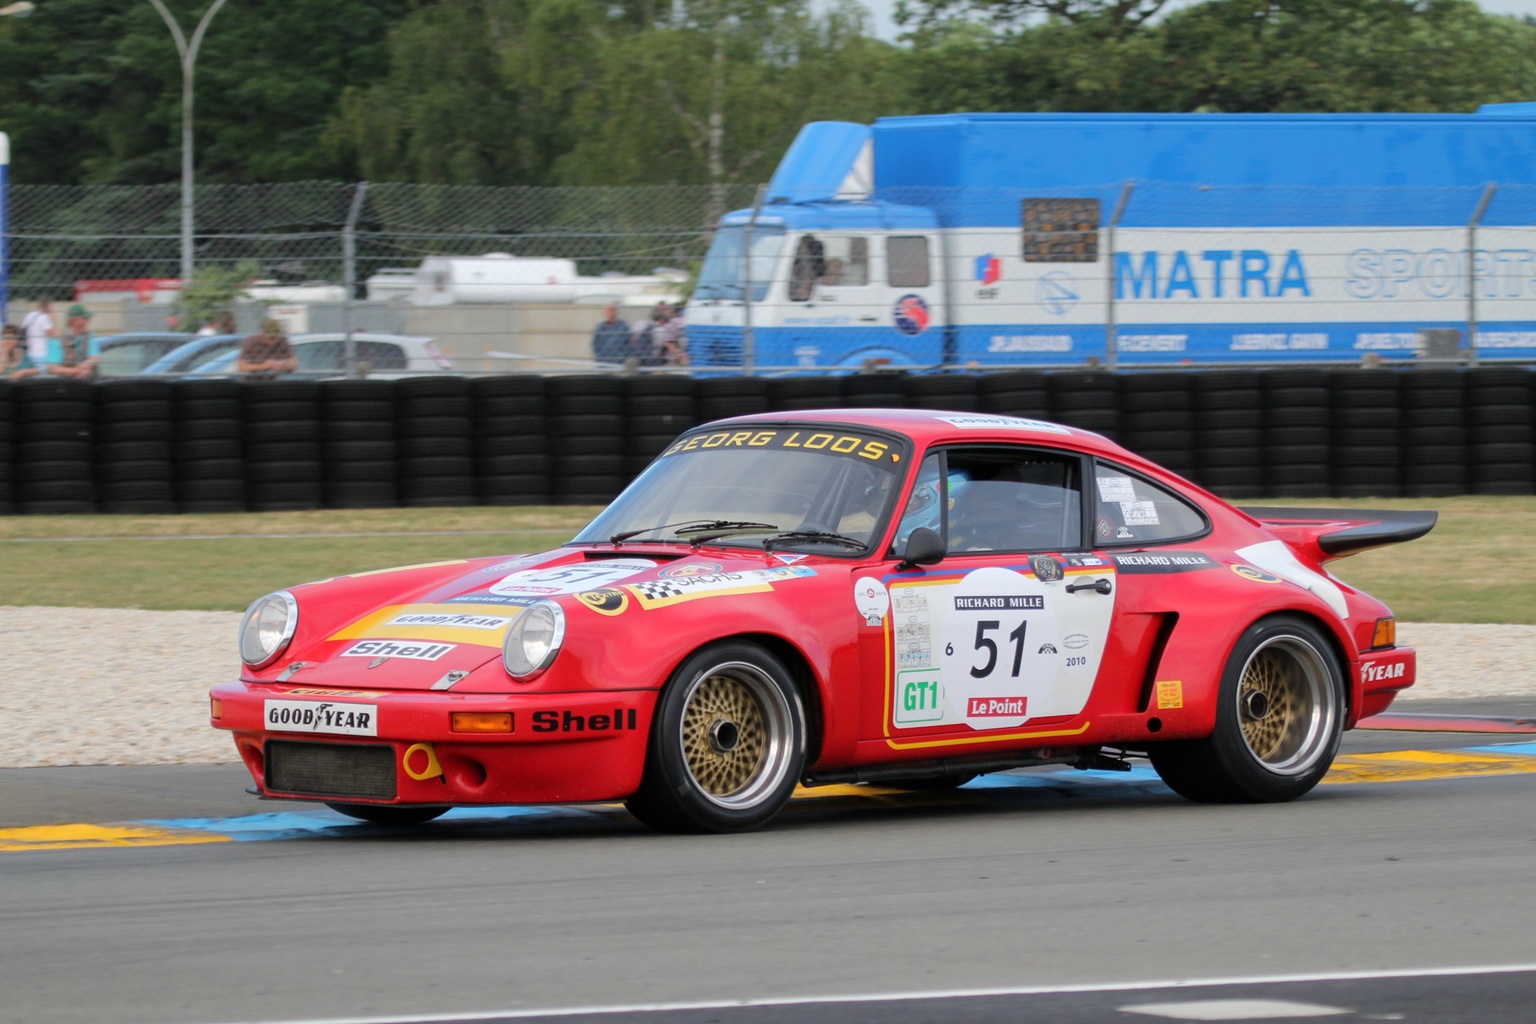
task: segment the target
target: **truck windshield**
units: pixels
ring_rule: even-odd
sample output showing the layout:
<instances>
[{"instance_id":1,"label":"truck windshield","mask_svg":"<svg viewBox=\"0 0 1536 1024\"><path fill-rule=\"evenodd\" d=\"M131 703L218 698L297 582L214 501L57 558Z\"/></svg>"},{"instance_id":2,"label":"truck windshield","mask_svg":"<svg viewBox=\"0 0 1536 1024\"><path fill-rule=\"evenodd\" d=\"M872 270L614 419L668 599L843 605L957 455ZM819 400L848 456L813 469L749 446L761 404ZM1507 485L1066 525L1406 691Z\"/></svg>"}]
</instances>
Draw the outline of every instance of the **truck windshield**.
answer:
<instances>
[{"instance_id":1,"label":"truck windshield","mask_svg":"<svg viewBox=\"0 0 1536 1024\"><path fill-rule=\"evenodd\" d=\"M745 275L743 266L748 228L739 225L720 228L707 253L693 297L700 299L739 300L743 298ZM765 298L784 236L783 228L755 224L750 230L751 301L761 301Z\"/></svg>"}]
</instances>

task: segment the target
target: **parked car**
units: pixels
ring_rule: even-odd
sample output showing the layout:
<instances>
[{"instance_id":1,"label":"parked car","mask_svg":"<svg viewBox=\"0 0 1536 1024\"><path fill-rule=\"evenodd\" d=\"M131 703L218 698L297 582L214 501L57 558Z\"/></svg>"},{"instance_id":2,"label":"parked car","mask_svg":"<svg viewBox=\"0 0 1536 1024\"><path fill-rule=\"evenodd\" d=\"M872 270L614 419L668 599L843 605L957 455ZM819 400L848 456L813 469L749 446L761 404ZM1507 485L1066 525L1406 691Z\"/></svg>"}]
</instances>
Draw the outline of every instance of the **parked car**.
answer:
<instances>
[{"instance_id":1,"label":"parked car","mask_svg":"<svg viewBox=\"0 0 1536 1024\"><path fill-rule=\"evenodd\" d=\"M143 375L170 375L186 373L197 367L237 348L243 336L238 334L220 334L216 335L199 335L170 350L140 371Z\"/></svg>"},{"instance_id":2,"label":"parked car","mask_svg":"<svg viewBox=\"0 0 1536 1024\"><path fill-rule=\"evenodd\" d=\"M641 821L664 830L731 832L761 826L776 816L797 785L868 782L923 789L960 785L981 773L1046 764L1117 771L1145 757L1172 789L1195 801L1278 802L1305 795L1328 771L1344 730L1385 709L1415 678L1415 651L1396 646L1395 620L1386 605L1328 574L1326 562L1369 548L1415 539L1434 527L1435 512L1234 507L1099 435L1056 424L1001 416L919 410L780 412L717 422L686 432L570 543L538 554L411 566L306 584L258 598L240 624L241 678L212 689L212 726L229 731L262 796L321 801L357 818L404 825L428 820L452 805L622 800Z\"/></svg>"},{"instance_id":3,"label":"parked car","mask_svg":"<svg viewBox=\"0 0 1536 1024\"><path fill-rule=\"evenodd\" d=\"M354 332L353 336L360 373L370 378L391 378L456 371L455 367L431 338L377 333ZM298 334L290 338L299 364L293 376L306 377L336 377L346 374L346 335L342 333ZM190 371L200 376L225 376L237 374L238 343L234 348Z\"/></svg>"},{"instance_id":4,"label":"parked car","mask_svg":"<svg viewBox=\"0 0 1536 1024\"><path fill-rule=\"evenodd\" d=\"M146 368L169 352L184 344L193 335L177 332L142 332L104 336L97 339L100 347L97 375L102 378L128 376L143 373Z\"/></svg>"}]
</instances>

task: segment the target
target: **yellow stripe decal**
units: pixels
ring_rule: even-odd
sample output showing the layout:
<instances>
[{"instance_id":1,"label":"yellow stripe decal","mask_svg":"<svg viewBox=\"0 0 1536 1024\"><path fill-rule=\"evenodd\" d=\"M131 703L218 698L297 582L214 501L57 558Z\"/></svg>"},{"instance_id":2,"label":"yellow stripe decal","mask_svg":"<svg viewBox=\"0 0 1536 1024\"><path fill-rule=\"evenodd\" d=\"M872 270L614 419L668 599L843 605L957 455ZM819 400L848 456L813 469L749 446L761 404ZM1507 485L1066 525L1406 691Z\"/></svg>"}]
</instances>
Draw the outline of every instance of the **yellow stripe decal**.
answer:
<instances>
[{"instance_id":1,"label":"yellow stripe decal","mask_svg":"<svg viewBox=\"0 0 1536 1024\"><path fill-rule=\"evenodd\" d=\"M110 847L183 845L232 841L230 836L198 831L136 825L63 824L0 830L0 851L87 849Z\"/></svg>"},{"instance_id":2,"label":"yellow stripe decal","mask_svg":"<svg viewBox=\"0 0 1536 1024\"><path fill-rule=\"evenodd\" d=\"M1327 784L1366 782L1393 782L1434 780L1473 776L1536 773L1536 756L1515 754L1504 755L1455 751L1397 751L1382 753L1343 755L1337 758L1323 782Z\"/></svg>"}]
</instances>

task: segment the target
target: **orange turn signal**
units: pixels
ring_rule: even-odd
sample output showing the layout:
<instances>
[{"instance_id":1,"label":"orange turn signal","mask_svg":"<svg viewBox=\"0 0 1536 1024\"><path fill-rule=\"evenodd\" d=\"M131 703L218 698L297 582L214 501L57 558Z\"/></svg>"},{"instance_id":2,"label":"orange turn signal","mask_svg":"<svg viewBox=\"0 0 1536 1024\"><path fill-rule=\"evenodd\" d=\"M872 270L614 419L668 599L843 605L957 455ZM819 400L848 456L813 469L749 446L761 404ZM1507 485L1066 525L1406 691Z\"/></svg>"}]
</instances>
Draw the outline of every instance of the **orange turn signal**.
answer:
<instances>
[{"instance_id":1,"label":"orange turn signal","mask_svg":"<svg viewBox=\"0 0 1536 1024\"><path fill-rule=\"evenodd\" d=\"M1396 633L1395 618L1388 617L1376 620L1373 644L1373 648L1395 647L1396 639Z\"/></svg>"},{"instance_id":2,"label":"orange turn signal","mask_svg":"<svg viewBox=\"0 0 1536 1024\"><path fill-rule=\"evenodd\" d=\"M210 698L210 718L216 720L222 718L222 704L221 700L214 698Z\"/></svg>"},{"instance_id":3,"label":"orange turn signal","mask_svg":"<svg viewBox=\"0 0 1536 1024\"><path fill-rule=\"evenodd\" d=\"M457 712L451 714L451 731L458 733L509 733L513 731L513 713L481 713Z\"/></svg>"}]
</instances>

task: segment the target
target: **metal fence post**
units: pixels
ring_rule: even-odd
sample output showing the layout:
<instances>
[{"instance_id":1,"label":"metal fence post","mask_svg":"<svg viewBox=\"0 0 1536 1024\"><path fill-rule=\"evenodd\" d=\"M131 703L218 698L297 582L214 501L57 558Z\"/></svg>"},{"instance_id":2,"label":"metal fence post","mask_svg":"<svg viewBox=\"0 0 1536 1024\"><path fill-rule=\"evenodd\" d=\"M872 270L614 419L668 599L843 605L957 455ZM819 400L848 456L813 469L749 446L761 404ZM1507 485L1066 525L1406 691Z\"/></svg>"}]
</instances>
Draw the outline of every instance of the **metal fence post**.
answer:
<instances>
[{"instance_id":1,"label":"metal fence post","mask_svg":"<svg viewBox=\"0 0 1536 1024\"><path fill-rule=\"evenodd\" d=\"M1134 181L1127 181L1124 185L1112 215L1106 227L1105 257L1106 261L1106 367L1113 371L1117 364L1117 348L1115 310L1116 295L1115 240L1115 231L1124 213L1134 187Z\"/></svg>"},{"instance_id":2,"label":"metal fence post","mask_svg":"<svg viewBox=\"0 0 1536 1024\"><path fill-rule=\"evenodd\" d=\"M743 354L743 375L753 376L755 364L755 337L752 319L752 269L751 234L761 210L768 185L764 184L757 188L751 215L743 231Z\"/></svg>"},{"instance_id":3,"label":"metal fence post","mask_svg":"<svg viewBox=\"0 0 1536 1024\"><path fill-rule=\"evenodd\" d=\"M368 183L363 181L357 185L342 234L343 258L343 271L345 294L343 312L345 336L344 361L347 379L358 378L356 343L354 336L354 306L356 295L356 228L367 189Z\"/></svg>"},{"instance_id":4,"label":"metal fence post","mask_svg":"<svg viewBox=\"0 0 1536 1024\"><path fill-rule=\"evenodd\" d=\"M1467 358L1469 366L1476 366L1478 362L1477 335L1477 315L1476 230L1497 189L1497 183L1490 182L1486 184L1479 202L1468 223L1467 230L1467 247L1468 257L1467 268L1468 290Z\"/></svg>"}]
</instances>

